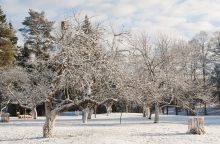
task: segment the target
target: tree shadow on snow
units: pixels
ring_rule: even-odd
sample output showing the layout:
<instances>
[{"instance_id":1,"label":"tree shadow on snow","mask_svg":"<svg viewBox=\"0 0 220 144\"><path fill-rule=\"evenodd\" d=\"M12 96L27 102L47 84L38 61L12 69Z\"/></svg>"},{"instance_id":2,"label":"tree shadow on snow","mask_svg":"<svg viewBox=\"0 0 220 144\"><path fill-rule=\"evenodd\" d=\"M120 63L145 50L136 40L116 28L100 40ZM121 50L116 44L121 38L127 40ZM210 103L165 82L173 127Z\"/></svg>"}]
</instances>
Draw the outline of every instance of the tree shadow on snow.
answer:
<instances>
[{"instance_id":1,"label":"tree shadow on snow","mask_svg":"<svg viewBox=\"0 0 220 144\"><path fill-rule=\"evenodd\" d=\"M47 138L41 137L34 137L32 138L13 138L12 140L12 138L0 140L0 144L2 142L16 142L24 140L39 140L43 139L42 140Z\"/></svg>"},{"instance_id":2,"label":"tree shadow on snow","mask_svg":"<svg viewBox=\"0 0 220 144\"><path fill-rule=\"evenodd\" d=\"M185 136L189 135L191 135L185 132L186 133L178 133L180 132L172 133L151 133L141 132L143 133L139 133L132 136L141 136L145 137L150 136L182 136L187 135Z\"/></svg>"}]
</instances>

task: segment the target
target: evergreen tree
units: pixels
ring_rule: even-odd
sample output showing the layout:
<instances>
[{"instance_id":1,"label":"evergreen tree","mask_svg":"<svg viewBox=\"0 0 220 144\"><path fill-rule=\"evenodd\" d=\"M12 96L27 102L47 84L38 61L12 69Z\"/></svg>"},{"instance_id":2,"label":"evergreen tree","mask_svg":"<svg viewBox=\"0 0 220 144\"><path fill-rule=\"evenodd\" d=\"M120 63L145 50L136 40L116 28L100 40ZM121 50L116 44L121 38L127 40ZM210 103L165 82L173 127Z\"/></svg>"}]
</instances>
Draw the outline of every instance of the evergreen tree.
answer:
<instances>
[{"instance_id":1,"label":"evergreen tree","mask_svg":"<svg viewBox=\"0 0 220 144\"><path fill-rule=\"evenodd\" d=\"M0 8L0 24L5 23L6 23L6 16L1 8L1 5Z\"/></svg>"},{"instance_id":2,"label":"evergreen tree","mask_svg":"<svg viewBox=\"0 0 220 144\"><path fill-rule=\"evenodd\" d=\"M91 24L87 15L85 15L85 19L83 25L82 26L82 30L83 30L85 34L90 34L92 31Z\"/></svg>"},{"instance_id":3,"label":"evergreen tree","mask_svg":"<svg viewBox=\"0 0 220 144\"><path fill-rule=\"evenodd\" d=\"M17 41L17 37L15 35L15 31L13 29L12 24L6 22L6 16L3 12L0 6L0 67L9 65L10 64L15 60L15 45Z\"/></svg>"},{"instance_id":4,"label":"evergreen tree","mask_svg":"<svg viewBox=\"0 0 220 144\"><path fill-rule=\"evenodd\" d=\"M11 42L7 40L3 39L0 38L0 67L9 65L10 64L14 61L15 57L14 56L14 52L12 48L13 46Z\"/></svg>"},{"instance_id":5,"label":"evergreen tree","mask_svg":"<svg viewBox=\"0 0 220 144\"><path fill-rule=\"evenodd\" d=\"M54 22L50 21L49 20L45 18L45 13L43 12L38 12L30 9L28 14L30 15L24 18L26 19L21 23L24 25L24 28L19 29L23 34L26 40L25 43L25 45L22 51L23 55L22 55L24 59L28 60L30 57L31 52L33 54L38 58L45 60L49 58L49 49L52 48L53 44L53 37L51 34L53 27Z\"/></svg>"}]
</instances>

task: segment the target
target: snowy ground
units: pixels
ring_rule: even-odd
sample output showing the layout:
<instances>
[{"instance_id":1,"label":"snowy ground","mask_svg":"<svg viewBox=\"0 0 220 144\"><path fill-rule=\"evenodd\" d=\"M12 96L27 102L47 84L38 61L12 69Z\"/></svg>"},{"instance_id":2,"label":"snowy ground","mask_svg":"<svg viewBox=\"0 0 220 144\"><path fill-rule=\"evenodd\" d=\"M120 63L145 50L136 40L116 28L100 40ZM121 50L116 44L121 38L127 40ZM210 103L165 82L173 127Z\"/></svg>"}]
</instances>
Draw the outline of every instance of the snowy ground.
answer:
<instances>
[{"instance_id":1,"label":"snowy ground","mask_svg":"<svg viewBox=\"0 0 220 144\"><path fill-rule=\"evenodd\" d=\"M88 121L88 124L82 124L80 116L59 116L56 122L55 133L55 138L46 139L42 137L42 127L44 120L43 116L36 120L22 120L15 118L11 118L11 123L0 123L0 144L16 143L17 144L66 144L70 143L75 144L145 144L204 144L220 144L220 116L206 116L205 119L206 125L205 127L207 134L203 135L194 135L186 134L187 128L187 116L162 115L159 124L154 124L153 121L142 117L142 115L133 113L131 114L123 114L122 125L119 124L120 113L114 113L109 116L107 116L104 114L97 115L97 118Z\"/></svg>"}]
</instances>

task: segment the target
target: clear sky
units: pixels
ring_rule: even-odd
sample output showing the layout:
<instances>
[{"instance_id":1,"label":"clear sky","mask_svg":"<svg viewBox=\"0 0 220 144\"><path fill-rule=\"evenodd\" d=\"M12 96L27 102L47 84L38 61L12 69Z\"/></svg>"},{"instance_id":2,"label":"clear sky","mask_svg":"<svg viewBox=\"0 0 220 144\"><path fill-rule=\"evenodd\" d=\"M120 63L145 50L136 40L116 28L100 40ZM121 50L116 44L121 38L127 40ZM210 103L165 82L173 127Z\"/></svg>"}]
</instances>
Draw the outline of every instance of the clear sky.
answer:
<instances>
[{"instance_id":1,"label":"clear sky","mask_svg":"<svg viewBox=\"0 0 220 144\"><path fill-rule=\"evenodd\" d=\"M220 30L220 0L0 0L0 4L7 15L8 21L12 22L16 29L23 27L21 23L28 14L28 10L31 9L39 11L45 11L46 17L51 20L58 21L70 15L74 12L80 12L89 16L93 16L97 21L106 22L119 26L123 26L128 29L132 31L143 31L152 33L156 33L161 32L171 34L177 34L185 38L190 38L194 35L200 31L208 31L208 32ZM23 43L20 40L19 43Z\"/></svg>"}]
</instances>

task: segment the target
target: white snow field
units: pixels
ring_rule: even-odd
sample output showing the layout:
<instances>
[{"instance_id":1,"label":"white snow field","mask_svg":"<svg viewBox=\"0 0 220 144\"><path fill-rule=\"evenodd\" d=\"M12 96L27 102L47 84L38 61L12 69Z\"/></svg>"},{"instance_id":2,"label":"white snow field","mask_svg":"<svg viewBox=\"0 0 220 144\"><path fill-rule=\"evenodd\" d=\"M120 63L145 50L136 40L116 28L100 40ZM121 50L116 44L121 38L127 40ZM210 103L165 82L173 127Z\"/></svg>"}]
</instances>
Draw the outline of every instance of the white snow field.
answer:
<instances>
[{"instance_id":1,"label":"white snow field","mask_svg":"<svg viewBox=\"0 0 220 144\"><path fill-rule=\"evenodd\" d=\"M23 120L15 118L16 117L10 119L12 120L8 123L0 123L0 144L9 144L13 143L18 144L220 144L220 116L205 116L205 129L207 133L204 135L196 135L186 134L187 128L187 116L163 115L160 116L160 123L154 125L153 121L142 117L142 114L132 113L123 113L122 122L120 126L119 121L120 113L113 113L108 116L105 114L99 114L96 119L94 118L89 120L87 124L82 124L81 120L81 116L59 116L57 119L55 129L55 137L50 139L46 138L42 138L42 128L45 118L41 117L36 120Z\"/></svg>"}]
</instances>

